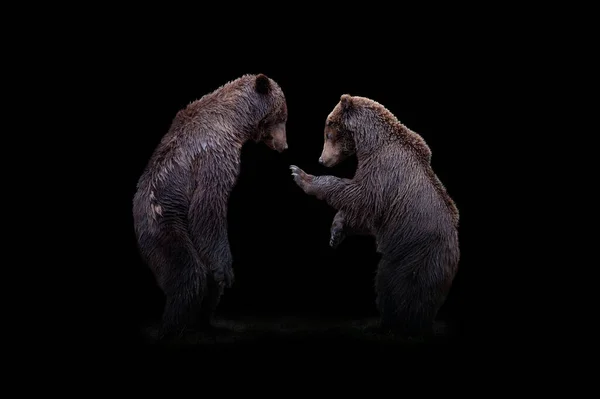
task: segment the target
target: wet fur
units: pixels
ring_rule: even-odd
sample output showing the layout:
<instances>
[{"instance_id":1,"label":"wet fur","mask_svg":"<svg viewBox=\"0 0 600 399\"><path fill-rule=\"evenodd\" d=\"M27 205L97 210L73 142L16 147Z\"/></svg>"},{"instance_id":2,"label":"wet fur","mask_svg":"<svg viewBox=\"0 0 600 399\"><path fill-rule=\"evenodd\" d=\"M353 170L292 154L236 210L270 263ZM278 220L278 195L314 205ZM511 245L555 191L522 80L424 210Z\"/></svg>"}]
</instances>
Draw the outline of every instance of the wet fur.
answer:
<instances>
[{"instance_id":1,"label":"wet fur","mask_svg":"<svg viewBox=\"0 0 600 399\"><path fill-rule=\"evenodd\" d=\"M338 211L332 224L330 244L335 248L348 234L372 235L376 238L377 251L382 254L375 281L378 308L383 328L390 328L407 335L423 335L431 332L436 314L446 298L457 270L460 254L457 228L459 219L457 207L431 168L431 151L421 136L402 125L390 111L371 99L344 95L328 117L325 128L326 138L322 157L334 165L355 153L358 159L358 167L353 179L342 179L332 176L311 176L292 165L292 172L297 183L307 193L325 201ZM327 133L331 139L328 144Z\"/></svg>"},{"instance_id":2,"label":"wet fur","mask_svg":"<svg viewBox=\"0 0 600 399\"><path fill-rule=\"evenodd\" d=\"M169 129L156 148L139 180L133 202L134 225L141 256L153 272L159 286L167 297L162 319L161 335L179 332L189 325L208 326L225 288L231 286L234 280L227 228L227 203L239 173L241 148L247 140L267 141L272 127L287 122L287 109L284 95L280 87L264 75L245 75L222 86L192 103L177 113Z\"/></svg>"}]
</instances>

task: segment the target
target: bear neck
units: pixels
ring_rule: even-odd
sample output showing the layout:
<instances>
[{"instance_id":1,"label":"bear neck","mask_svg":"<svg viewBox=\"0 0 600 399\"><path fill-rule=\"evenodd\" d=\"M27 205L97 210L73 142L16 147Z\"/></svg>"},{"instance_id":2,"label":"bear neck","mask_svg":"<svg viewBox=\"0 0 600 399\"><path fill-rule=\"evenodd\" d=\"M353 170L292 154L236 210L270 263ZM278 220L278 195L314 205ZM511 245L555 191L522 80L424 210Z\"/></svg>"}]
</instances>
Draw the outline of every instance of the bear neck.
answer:
<instances>
[{"instance_id":1,"label":"bear neck","mask_svg":"<svg viewBox=\"0 0 600 399\"><path fill-rule=\"evenodd\" d=\"M268 114L267 104L262 102L254 97L255 93L248 93L244 88L240 88L237 93L229 93L232 95L225 100L228 105L226 109L227 119L232 122L231 126L236 126L236 129L228 129L228 134L232 140L242 146L249 141L260 141L260 131L259 127L260 123Z\"/></svg>"},{"instance_id":2,"label":"bear neck","mask_svg":"<svg viewBox=\"0 0 600 399\"><path fill-rule=\"evenodd\" d=\"M256 104L249 106L249 103L240 98L237 98L229 103L229 107L219 110L222 118L228 122L223 125L223 133L218 141L223 141L223 146L234 144L237 150L241 150L242 146L250 141L261 141L259 125L261 121L266 115L266 111L259 106L258 109L250 109L256 108Z\"/></svg>"},{"instance_id":3,"label":"bear neck","mask_svg":"<svg viewBox=\"0 0 600 399\"><path fill-rule=\"evenodd\" d=\"M370 132L362 132L359 134L355 135L354 139L355 143L355 151L358 162L358 167L365 164L370 159L375 156L382 150L385 144L383 142L385 141L380 137L368 137L368 139L365 139L364 133L370 134Z\"/></svg>"}]
</instances>

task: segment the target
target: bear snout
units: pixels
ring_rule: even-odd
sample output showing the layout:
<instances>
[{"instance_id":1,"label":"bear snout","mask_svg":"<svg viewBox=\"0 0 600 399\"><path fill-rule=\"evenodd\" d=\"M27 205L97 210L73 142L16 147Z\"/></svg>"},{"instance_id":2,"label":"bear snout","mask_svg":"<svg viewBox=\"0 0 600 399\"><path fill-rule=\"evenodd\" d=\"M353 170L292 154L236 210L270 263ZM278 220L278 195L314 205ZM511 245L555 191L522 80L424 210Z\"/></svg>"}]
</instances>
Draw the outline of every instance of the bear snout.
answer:
<instances>
[{"instance_id":1,"label":"bear snout","mask_svg":"<svg viewBox=\"0 0 600 399\"><path fill-rule=\"evenodd\" d=\"M288 145L286 140L282 142L280 141L275 138L271 138L271 139L266 141L267 146L272 149L275 150L280 153L288 149Z\"/></svg>"},{"instance_id":2,"label":"bear snout","mask_svg":"<svg viewBox=\"0 0 600 399\"><path fill-rule=\"evenodd\" d=\"M281 153L289 148L287 142L281 143L274 141L274 146L277 152Z\"/></svg>"}]
</instances>

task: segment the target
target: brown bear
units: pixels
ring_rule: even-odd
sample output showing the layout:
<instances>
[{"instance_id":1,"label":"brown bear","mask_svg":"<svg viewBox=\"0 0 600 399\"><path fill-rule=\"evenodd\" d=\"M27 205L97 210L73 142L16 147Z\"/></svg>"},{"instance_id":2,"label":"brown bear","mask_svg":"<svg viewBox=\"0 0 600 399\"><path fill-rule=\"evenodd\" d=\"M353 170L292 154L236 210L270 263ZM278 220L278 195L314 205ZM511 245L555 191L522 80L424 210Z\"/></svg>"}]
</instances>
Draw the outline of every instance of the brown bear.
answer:
<instances>
[{"instance_id":1,"label":"brown bear","mask_svg":"<svg viewBox=\"0 0 600 399\"><path fill-rule=\"evenodd\" d=\"M457 270L460 256L458 234L459 213L453 201L431 167L431 151L421 136L406 127L384 106L368 98L344 94L326 120L324 132L324 146L319 162L330 168L355 153L359 165L352 179L343 179L332 176L312 176L294 165L290 167L296 184L307 194L316 196L337 210L331 229L330 245L335 248L348 235L371 235L375 237L377 250L382 256L377 270L375 285L381 327L405 335L420 336L432 333L434 320L449 291Z\"/></svg>"},{"instance_id":2,"label":"brown bear","mask_svg":"<svg viewBox=\"0 0 600 399\"><path fill-rule=\"evenodd\" d=\"M227 224L228 200L239 173L242 146L248 141L263 142L271 149L281 152L287 149L286 131L287 109L284 93L277 83L263 74L253 75L247 74L229 82L188 105L177 113L168 131L157 146L139 180L133 202L134 227L141 256L150 268L166 298L160 332L161 337L182 332L186 326L210 328L212 316L226 287L231 287L234 280Z\"/></svg>"}]
</instances>

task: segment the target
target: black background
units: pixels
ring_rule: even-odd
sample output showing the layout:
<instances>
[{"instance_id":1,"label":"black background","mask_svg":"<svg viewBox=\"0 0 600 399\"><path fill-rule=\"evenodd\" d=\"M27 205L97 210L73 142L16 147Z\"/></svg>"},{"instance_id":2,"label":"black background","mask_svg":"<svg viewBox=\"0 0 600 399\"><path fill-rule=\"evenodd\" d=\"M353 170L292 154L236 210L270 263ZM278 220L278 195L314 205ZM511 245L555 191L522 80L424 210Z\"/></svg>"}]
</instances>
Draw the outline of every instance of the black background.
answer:
<instances>
[{"instance_id":1,"label":"black background","mask_svg":"<svg viewBox=\"0 0 600 399\"><path fill-rule=\"evenodd\" d=\"M378 46L363 46L345 57L331 48L316 52L298 42L288 43L287 51L271 52L249 44L210 47L196 53L177 41L127 40L120 44L108 62L104 91L113 92L113 100L102 109L112 128L98 143L112 150L105 163L112 172L111 204L116 205L109 239L120 252L101 272L111 283L97 300L106 312L109 330L119 341L140 340L139 329L159 319L164 298L137 252L131 209L136 182L162 135L167 131L177 111L226 82L247 73L263 73L278 82L286 95L289 113L287 135L289 149L280 155L262 144L248 143L243 150L241 175L230 200L229 234L236 278L234 287L226 291L218 313L223 317L279 318L297 316L309 319L357 319L376 316L373 280L379 258L370 237L350 237L335 251L328 246L329 229L335 211L322 202L303 194L293 181L288 166L294 163L310 173L352 177L356 161L351 159L330 170L319 165L325 118L344 93L369 97L384 105L411 129L422 135L432 150L432 167L460 209L461 260L457 277L439 318L452 324L460 337L480 337L483 320L492 316L490 297L485 295L484 276L495 259L486 258L490 239L480 232L482 218L490 222L489 195L483 193L486 150L494 151L483 133L488 127L486 97L499 84L489 72L495 58L477 49L470 36L457 34L439 38L425 46L404 42L405 59L398 53L383 52Z\"/></svg>"},{"instance_id":2,"label":"black background","mask_svg":"<svg viewBox=\"0 0 600 399\"><path fill-rule=\"evenodd\" d=\"M5 155L21 155L6 171L5 197L21 204L20 186L31 188L30 205L22 212L5 208L28 232L8 231L16 238L37 246L21 250L25 260L16 266L29 276L6 283L19 289L9 304L25 302L32 295L29 255L41 255L40 269L58 282L37 278L51 293L19 314L38 324L40 311L48 311L53 332L85 349L112 346L120 350L140 341L139 329L159 317L163 300L147 267L138 259L131 210L135 185L147 161L178 110L204 94L245 73L265 73L281 85L289 102L288 151L278 155L261 144L248 144L243 156L242 175L232 198L230 232L237 285L226 293L220 310L224 316L330 318L360 318L375 314L373 280L378 259L371 238L352 237L335 252L326 245L333 211L324 204L303 194L292 182L288 167L292 162L312 173L352 174L352 161L328 171L317 164L325 118L343 93L372 97L390 109L404 124L423 136L433 151L432 165L460 209L461 260L455 282L440 317L460 326L460 336L502 351L515 340L528 346L543 342L549 331L571 326L548 300L554 298L569 317L583 303L566 307L564 277L582 278L563 267L576 265L571 258L556 263L556 252L539 233L541 225L554 237L564 230L555 224L573 217L564 203L548 209L548 199L556 197L576 175L565 175L563 146L573 145L579 168L581 135L591 130L562 126L557 136L551 134L570 104L582 96L564 94L561 89L584 90L590 86L582 73L589 63L577 62L575 55L587 55L585 19L560 8L556 19L549 8L515 7L430 6L420 14L368 4L346 4L327 10L302 4L285 7L220 3L222 9L200 7L100 7L63 11L60 19L43 12L9 40L7 48L18 48L18 55L7 57L6 66L14 66L22 73L6 76L20 94L10 102L24 114L7 114L6 120L17 124L7 131L7 138L23 138L24 146L7 146ZM37 170L21 168L37 157L27 151L38 146L45 157ZM34 342L65 351L36 328ZM36 130L44 145L26 133L33 118L43 122ZM19 321L7 318L7 323L18 335L28 332ZM565 194L580 202L579 187ZM73 215L78 225L65 227L67 215ZM581 107L568 123L575 123L586 107ZM549 142L562 147L553 152L544 148ZM565 231L578 240L580 231L570 229ZM544 280L548 275L562 280L551 284ZM55 219L40 226L42 215ZM7 179L19 175L19 187ZM578 333L586 319L574 324ZM57 304L47 300L58 295ZM540 163L540 154L550 158Z\"/></svg>"}]
</instances>

